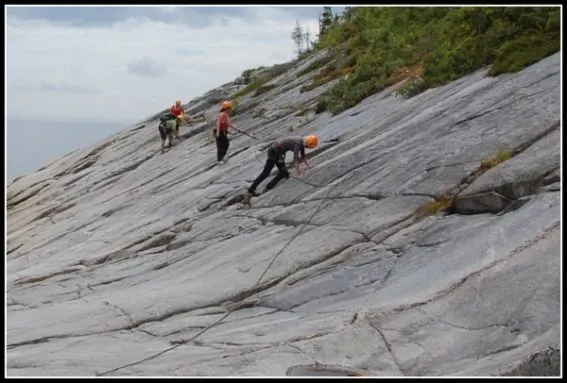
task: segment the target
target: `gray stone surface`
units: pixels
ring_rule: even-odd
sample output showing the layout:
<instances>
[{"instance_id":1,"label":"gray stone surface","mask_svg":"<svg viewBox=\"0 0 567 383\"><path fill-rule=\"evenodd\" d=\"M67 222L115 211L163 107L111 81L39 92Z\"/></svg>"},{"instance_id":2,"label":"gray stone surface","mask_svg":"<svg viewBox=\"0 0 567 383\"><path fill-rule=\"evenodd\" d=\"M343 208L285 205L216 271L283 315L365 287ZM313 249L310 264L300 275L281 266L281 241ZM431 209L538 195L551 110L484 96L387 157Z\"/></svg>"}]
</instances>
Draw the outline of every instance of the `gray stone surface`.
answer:
<instances>
[{"instance_id":1,"label":"gray stone surface","mask_svg":"<svg viewBox=\"0 0 567 383\"><path fill-rule=\"evenodd\" d=\"M7 272L7 374L11 376L440 376L559 375L560 303L560 57L557 53L517 73L485 78L485 69L407 100L393 95L388 88L335 117L326 113L297 115L302 108L314 106L324 86L302 94L299 90L317 72L297 77L316 57L295 64L292 69L271 68L273 89L256 97L252 94L241 97L234 123L261 138L258 142L244 135L231 136L228 163L217 167L211 132L219 101L240 88L229 83L183 105L188 114L204 116L205 120L181 128L184 139L164 154L160 154L156 115L83 150L75 151L7 186L6 268ZM310 154L313 166L302 179L292 177L270 192L247 201L241 194L262 169L267 142L284 134L319 134L322 144ZM481 163L505 148L515 149L513 157L484 172L479 170ZM445 195L454 198L454 205L435 214L436 200Z\"/></svg>"},{"instance_id":2,"label":"gray stone surface","mask_svg":"<svg viewBox=\"0 0 567 383\"><path fill-rule=\"evenodd\" d=\"M560 129L560 121L550 125L548 132L544 132L542 137L533 144L527 143L523 146L528 147L524 151L488 170L477 178L473 183L464 189L455 201L455 209L461 213L498 212L504 209L513 201L536 192L541 187L545 187L559 177L558 171L560 163L560 146L561 142Z\"/></svg>"}]
</instances>

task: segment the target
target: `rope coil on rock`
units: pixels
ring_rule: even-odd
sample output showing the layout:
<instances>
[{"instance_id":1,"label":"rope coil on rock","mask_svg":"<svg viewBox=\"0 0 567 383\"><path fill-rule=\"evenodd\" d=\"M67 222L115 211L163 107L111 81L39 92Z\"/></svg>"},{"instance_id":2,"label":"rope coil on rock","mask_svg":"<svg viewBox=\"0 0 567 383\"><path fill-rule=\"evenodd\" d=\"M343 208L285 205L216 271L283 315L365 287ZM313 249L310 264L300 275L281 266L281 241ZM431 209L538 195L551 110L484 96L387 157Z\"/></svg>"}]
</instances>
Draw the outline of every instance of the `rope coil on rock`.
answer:
<instances>
[{"instance_id":1,"label":"rope coil on rock","mask_svg":"<svg viewBox=\"0 0 567 383\"><path fill-rule=\"evenodd\" d=\"M207 331L221 323L234 311L239 308L238 306L228 309L227 313L217 320L203 329L197 334L186 340L182 340L177 342L172 346L157 353L137 361L126 364L119 367L95 374L97 376L101 376L151 360L177 348L182 345L186 344L193 341ZM307 220L302 224L299 231L293 235L275 255L264 270L252 289L256 288L258 286L265 275L272 266L276 260L283 252L303 231L305 227L315 216L323 206L326 200L324 198ZM317 188L322 187L327 185L318 185L312 184L297 177L289 175L299 181ZM336 185L329 188L326 195L327 197Z\"/></svg>"}]
</instances>

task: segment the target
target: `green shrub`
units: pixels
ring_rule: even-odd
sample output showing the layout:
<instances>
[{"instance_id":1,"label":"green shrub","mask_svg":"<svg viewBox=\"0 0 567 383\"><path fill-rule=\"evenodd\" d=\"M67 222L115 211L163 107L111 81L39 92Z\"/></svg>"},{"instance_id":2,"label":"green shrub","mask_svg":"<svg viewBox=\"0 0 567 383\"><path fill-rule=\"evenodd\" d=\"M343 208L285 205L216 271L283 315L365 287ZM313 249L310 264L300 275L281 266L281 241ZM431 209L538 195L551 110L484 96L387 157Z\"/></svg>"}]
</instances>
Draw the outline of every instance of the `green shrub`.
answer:
<instances>
[{"instance_id":1,"label":"green shrub","mask_svg":"<svg viewBox=\"0 0 567 383\"><path fill-rule=\"evenodd\" d=\"M254 111L253 118L257 118L265 116L266 110L265 108L260 108L260 109L255 112Z\"/></svg>"},{"instance_id":2,"label":"green shrub","mask_svg":"<svg viewBox=\"0 0 567 383\"><path fill-rule=\"evenodd\" d=\"M312 108L306 107L307 108L302 108L300 111L295 114L295 116L303 116L307 114L313 110Z\"/></svg>"},{"instance_id":3,"label":"green shrub","mask_svg":"<svg viewBox=\"0 0 567 383\"><path fill-rule=\"evenodd\" d=\"M515 153L513 149L507 148L503 148L498 151L495 156L489 159L482 161L480 167L481 170L485 171L492 168L513 157Z\"/></svg>"},{"instance_id":4,"label":"green shrub","mask_svg":"<svg viewBox=\"0 0 567 383\"><path fill-rule=\"evenodd\" d=\"M494 76L503 73L518 71L556 52L557 48L560 44L560 36L555 34L551 34L548 36L524 36L504 44L498 51L498 55L491 68L488 73L489 76Z\"/></svg>"},{"instance_id":5,"label":"green shrub","mask_svg":"<svg viewBox=\"0 0 567 383\"><path fill-rule=\"evenodd\" d=\"M318 114L325 112L327 109L327 102L328 102L327 98L323 97L324 98L320 98L317 103L315 109L315 113Z\"/></svg>"},{"instance_id":6,"label":"green shrub","mask_svg":"<svg viewBox=\"0 0 567 383\"><path fill-rule=\"evenodd\" d=\"M310 84L305 85L300 88L300 93L310 91L331 81L341 77L345 76L353 71L354 67L337 68L333 65L329 65L319 74L318 74Z\"/></svg>"},{"instance_id":7,"label":"green shrub","mask_svg":"<svg viewBox=\"0 0 567 383\"><path fill-rule=\"evenodd\" d=\"M278 76L288 71L293 65L293 63L285 63L281 64L277 64L269 68L261 67L254 69L250 69L243 72L242 77L246 74L250 77L252 73L262 70L262 74L258 75L253 81L232 95L232 98L236 98L241 97L255 91L257 92L253 97L257 96L269 90L273 89L275 85L264 85L268 82Z\"/></svg>"},{"instance_id":8,"label":"green shrub","mask_svg":"<svg viewBox=\"0 0 567 383\"><path fill-rule=\"evenodd\" d=\"M419 210L418 208L418 213L421 217L432 216L439 214L441 212L447 212L451 210L454 202L454 198L448 195L444 195L434 200L429 202L423 206Z\"/></svg>"},{"instance_id":9,"label":"green shrub","mask_svg":"<svg viewBox=\"0 0 567 383\"><path fill-rule=\"evenodd\" d=\"M560 7L456 7L402 8L356 7L351 10L349 18L327 30L316 45L316 49L327 49L344 52L346 58L335 60L333 69L336 75L342 68L355 67L351 75L337 84L325 97L328 110L335 114L353 106L367 97L403 79L400 75L400 68L413 68L420 62L420 75L407 75L412 79L397 92L406 96L412 96L429 88L445 84L481 68L491 65L488 75L495 75L506 72L515 72L560 50ZM332 79L326 69L309 84L303 87L302 92L313 89Z\"/></svg>"},{"instance_id":10,"label":"green shrub","mask_svg":"<svg viewBox=\"0 0 567 383\"><path fill-rule=\"evenodd\" d=\"M420 93L428 87L422 78L411 79L411 80L407 82L398 89L396 93L402 96L406 97L410 97Z\"/></svg>"},{"instance_id":11,"label":"green shrub","mask_svg":"<svg viewBox=\"0 0 567 383\"><path fill-rule=\"evenodd\" d=\"M263 69L265 69L264 65L259 67L250 69L248 69L242 72L241 76L243 79L245 85L250 84L252 81L252 74Z\"/></svg>"},{"instance_id":12,"label":"green shrub","mask_svg":"<svg viewBox=\"0 0 567 383\"><path fill-rule=\"evenodd\" d=\"M258 79L247 85L243 88L234 93L231 98L239 98L252 92L253 91L257 90L263 86L268 80L264 79Z\"/></svg>"},{"instance_id":13,"label":"green shrub","mask_svg":"<svg viewBox=\"0 0 567 383\"><path fill-rule=\"evenodd\" d=\"M263 85L257 89L255 93L252 97L256 97L273 89L278 86L274 84L270 84L268 85Z\"/></svg>"},{"instance_id":14,"label":"green shrub","mask_svg":"<svg viewBox=\"0 0 567 383\"><path fill-rule=\"evenodd\" d=\"M330 57L326 56L316 60L313 62L303 70L298 73L296 77L301 77L309 73L322 67L327 64L328 64L331 59Z\"/></svg>"}]
</instances>

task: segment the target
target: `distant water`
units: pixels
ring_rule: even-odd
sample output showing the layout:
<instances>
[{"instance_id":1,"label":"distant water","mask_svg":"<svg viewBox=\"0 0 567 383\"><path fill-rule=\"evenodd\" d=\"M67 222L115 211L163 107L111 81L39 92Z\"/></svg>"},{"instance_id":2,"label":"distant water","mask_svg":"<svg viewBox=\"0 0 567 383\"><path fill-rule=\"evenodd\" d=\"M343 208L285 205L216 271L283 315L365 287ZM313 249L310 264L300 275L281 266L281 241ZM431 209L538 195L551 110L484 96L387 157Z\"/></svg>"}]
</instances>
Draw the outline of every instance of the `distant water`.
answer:
<instances>
[{"instance_id":1,"label":"distant water","mask_svg":"<svg viewBox=\"0 0 567 383\"><path fill-rule=\"evenodd\" d=\"M6 132L6 175L5 184L9 185L15 178L34 172L51 162L77 149L83 149L127 127L125 123L74 122L35 121L8 120Z\"/></svg>"}]
</instances>

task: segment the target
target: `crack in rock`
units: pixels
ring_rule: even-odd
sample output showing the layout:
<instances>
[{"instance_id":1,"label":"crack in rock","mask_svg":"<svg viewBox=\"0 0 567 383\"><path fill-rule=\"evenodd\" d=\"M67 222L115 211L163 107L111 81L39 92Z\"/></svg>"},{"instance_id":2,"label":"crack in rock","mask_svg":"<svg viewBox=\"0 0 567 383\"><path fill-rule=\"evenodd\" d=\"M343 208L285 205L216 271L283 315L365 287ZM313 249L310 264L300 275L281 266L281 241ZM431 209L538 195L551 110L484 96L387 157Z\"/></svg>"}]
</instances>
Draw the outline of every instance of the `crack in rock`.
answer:
<instances>
[{"instance_id":1,"label":"crack in rock","mask_svg":"<svg viewBox=\"0 0 567 383\"><path fill-rule=\"evenodd\" d=\"M89 267L105 264L120 262L129 259L138 257L141 252L157 247L169 245L176 237L177 234L172 232L162 233L157 239L153 235L147 235L127 245L120 249L101 256L89 259L83 259L78 261L78 265ZM144 244L135 249L134 248L139 244Z\"/></svg>"},{"instance_id":2,"label":"crack in rock","mask_svg":"<svg viewBox=\"0 0 567 383\"><path fill-rule=\"evenodd\" d=\"M107 280L93 284L87 283L86 287L90 290L90 291L95 292L95 291L92 287L107 285L113 283L125 280L127 278L125 277L118 277L120 278L115 278Z\"/></svg>"},{"instance_id":3,"label":"crack in rock","mask_svg":"<svg viewBox=\"0 0 567 383\"><path fill-rule=\"evenodd\" d=\"M518 210L530 201L530 198L525 198L521 199L518 199L512 202L501 211L496 214L496 216L499 216Z\"/></svg>"},{"instance_id":4,"label":"crack in rock","mask_svg":"<svg viewBox=\"0 0 567 383\"><path fill-rule=\"evenodd\" d=\"M561 352L559 348L552 346L546 349L538 351L532 354L527 358L516 366L511 370L501 375L503 376L520 376L524 377L529 376L560 376L561 364Z\"/></svg>"},{"instance_id":5,"label":"crack in rock","mask_svg":"<svg viewBox=\"0 0 567 383\"><path fill-rule=\"evenodd\" d=\"M367 374L362 370L350 367L339 365L333 365L323 364L315 360L315 363L308 365L298 365L289 367L286 372L286 376L311 377L319 376L317 377L346 376L350 377L353 376L366 376Z\"/></svg>"},{"instance_id":6,"label":"crack in rock","mask_svg":"<svg viewBox=\"0 0 567 383\"><path fill-rule=\"evenodd\" d=\"M35 218L35 220L39 220L43 218L49 217L51 220L57 214L61 213L75 206L76 204L75 202L64 205L58 205L54 207L48 209L44 211L39 215Z\"/></svg>"},{"instance_id":7,"label":"crack in rock","mask_svg":"<svg viewBox=\"0 0 567 383\"><path fill-rule=\"evenodd\" d=\"M103 301L104 304L112 307L119 311L122 314L127 317L131 324L131 328L134 328L135 326L135 322L128 312L114 304L111 304L111 303L107 301Z\"/></svg>"},{"instance_id":8,"label":"crack in rock","mask_svg":"<svg viewBox=\"0 0 567 383\"><path fill-rule=\"evenodd\" d=\"M465 283L473 278L480 276L485 272L501 264L509 262L513 256L520 253L551 235L556 228L560 226L560 222L557 221L543 230L540 234L509 252L507 256L493 262L483 267L478 270L467 275L438 292L432 297L424 301L421 301L396 307L390 310L390 313L395 314L420 307L438 300L448 295L456 290ZM386 312L378 313L374 316L378 318L389 313Z\"/></svg>"},{"instance_id":9,"label":"crack in rock","mask_svg":"<svg viewBox=\"0 0 567 383\"><path fill-rule=\"evenodd\" d=\"M9 249L8 249L7 253L8 255L16 251L21 248L24 244L25 243L20 243L20 244L13 248Z\"/></svg>"},{"instance_id":10,"label":"crack in rock","mask_svg":"<svg viewBox=\"0 0 567 383\"><path fill-rule=\"evenodd\" d=\"M102 213L101 216L107 218L111 216L120 211L130 207L132 205L126 204L125 205L121 205L106 211L107 212Z\"/></svg>"},{"instance_id":11,"label":"crack in rock","mask_svg":"<svg viewBox=\"0 0 567 383\"><path fill-rule=\"evenodd\" d=\"M532 179L507 183L490 189L472 194L461 194L466 187L466 185L470 185L489 169L484 169L481 166L467 177L457 186L452 199L452 209L461 214L479 214L488 213L497 214L504 210L512 203L519 198L536 193L539 187L543 185L546 179L546 175L542 176L536 176ZM552 133L561 126L559 121L558 121L550 125L547 129L521 144L517 147L513 149L511 158L503 162L504 163L524 152L546 136Z\"/></svg>"},{"instance_id":12,"label":"crack in rock","mask_svg":"<svg viewBox=\"0 0 567 383\"><path fill-rule=\"evenodd\" d=\"M406 375L399 362L399 361L396 356L392 349L392 346L380 328L372 323L369 322L368 324L377 331L386 347L393 360L401 374L405 376Z\"/></svg>"},{"instance_id":13,"label":"crack in rock","mask_svg":"<svg viewBox=\"0 0 567 383\"><path fill-rule=\"evenodd\" d=\"M68 267L63 270L49 274L45 275L26 277L17 280L13 282L14 285L19 286L26 284L30 284L39 282L61 275L75 272L84 270L86 267L78 265L74 265L69 267Z\"/></svg>"},{"instance_id":14,"label":"crack in rock","mask_svg":"<svg viewBox=\"0 0 567 383\"><path fill-rule=\"evenodd\" d=\"M476 331L485 330L491 328L506 328L510 326L508 323L496 323L476 328L473 328L466 326L459 325L431 315L420 308L416 308L415 310L425 316L439 322L455 328L465 330L472 331Z\"/></svg>"},{"instance_id":15,"label":"crack in rock","mask_svg":"<svg viewBox=\"0 0 567 383\"><path fill-rule=\"evenodd\" d=\"M6 209L11 209L24 202L39 194L44 188L51 186L50 180L44 180L30 186L26 189L22 191L14 196L8 198ZM40 188L32 189L37 185L43 184ZM19 199L16 197L20 197L23 193L24 196Z\"/></svg>"},{"instance_id":16,"label":"crack in rock","mask_svg":"<svg viewBox=\"0 0 567 383\"><path fill-rule=\"evenodd\" d=\"M249 289L244 290L234 294L233 295L222 300L198 306L195 306L189 309L185 308L174 310L168 313L163 314L157 317L144 319L134 323L134 327L138 327L143 324L152 322L161 321L177 315L200 309L212 307L217 307L229 302L229 308L233 302L239 302L244 301L248 298L260 292L265 291L276 285L301 269L298 270L292 270L285 275L275 278L271 281L259 284ZM332 252L321 260L316 260L313 262L308 263L302 268L307 268L333 257L339 254L350 247L351 245L337 251ZM242 306L232 306L232 309L227 309L227 311L234 311L234 308L251 307L255 306L255 302L244 302Z\"/></svg>"}]
</instances>

